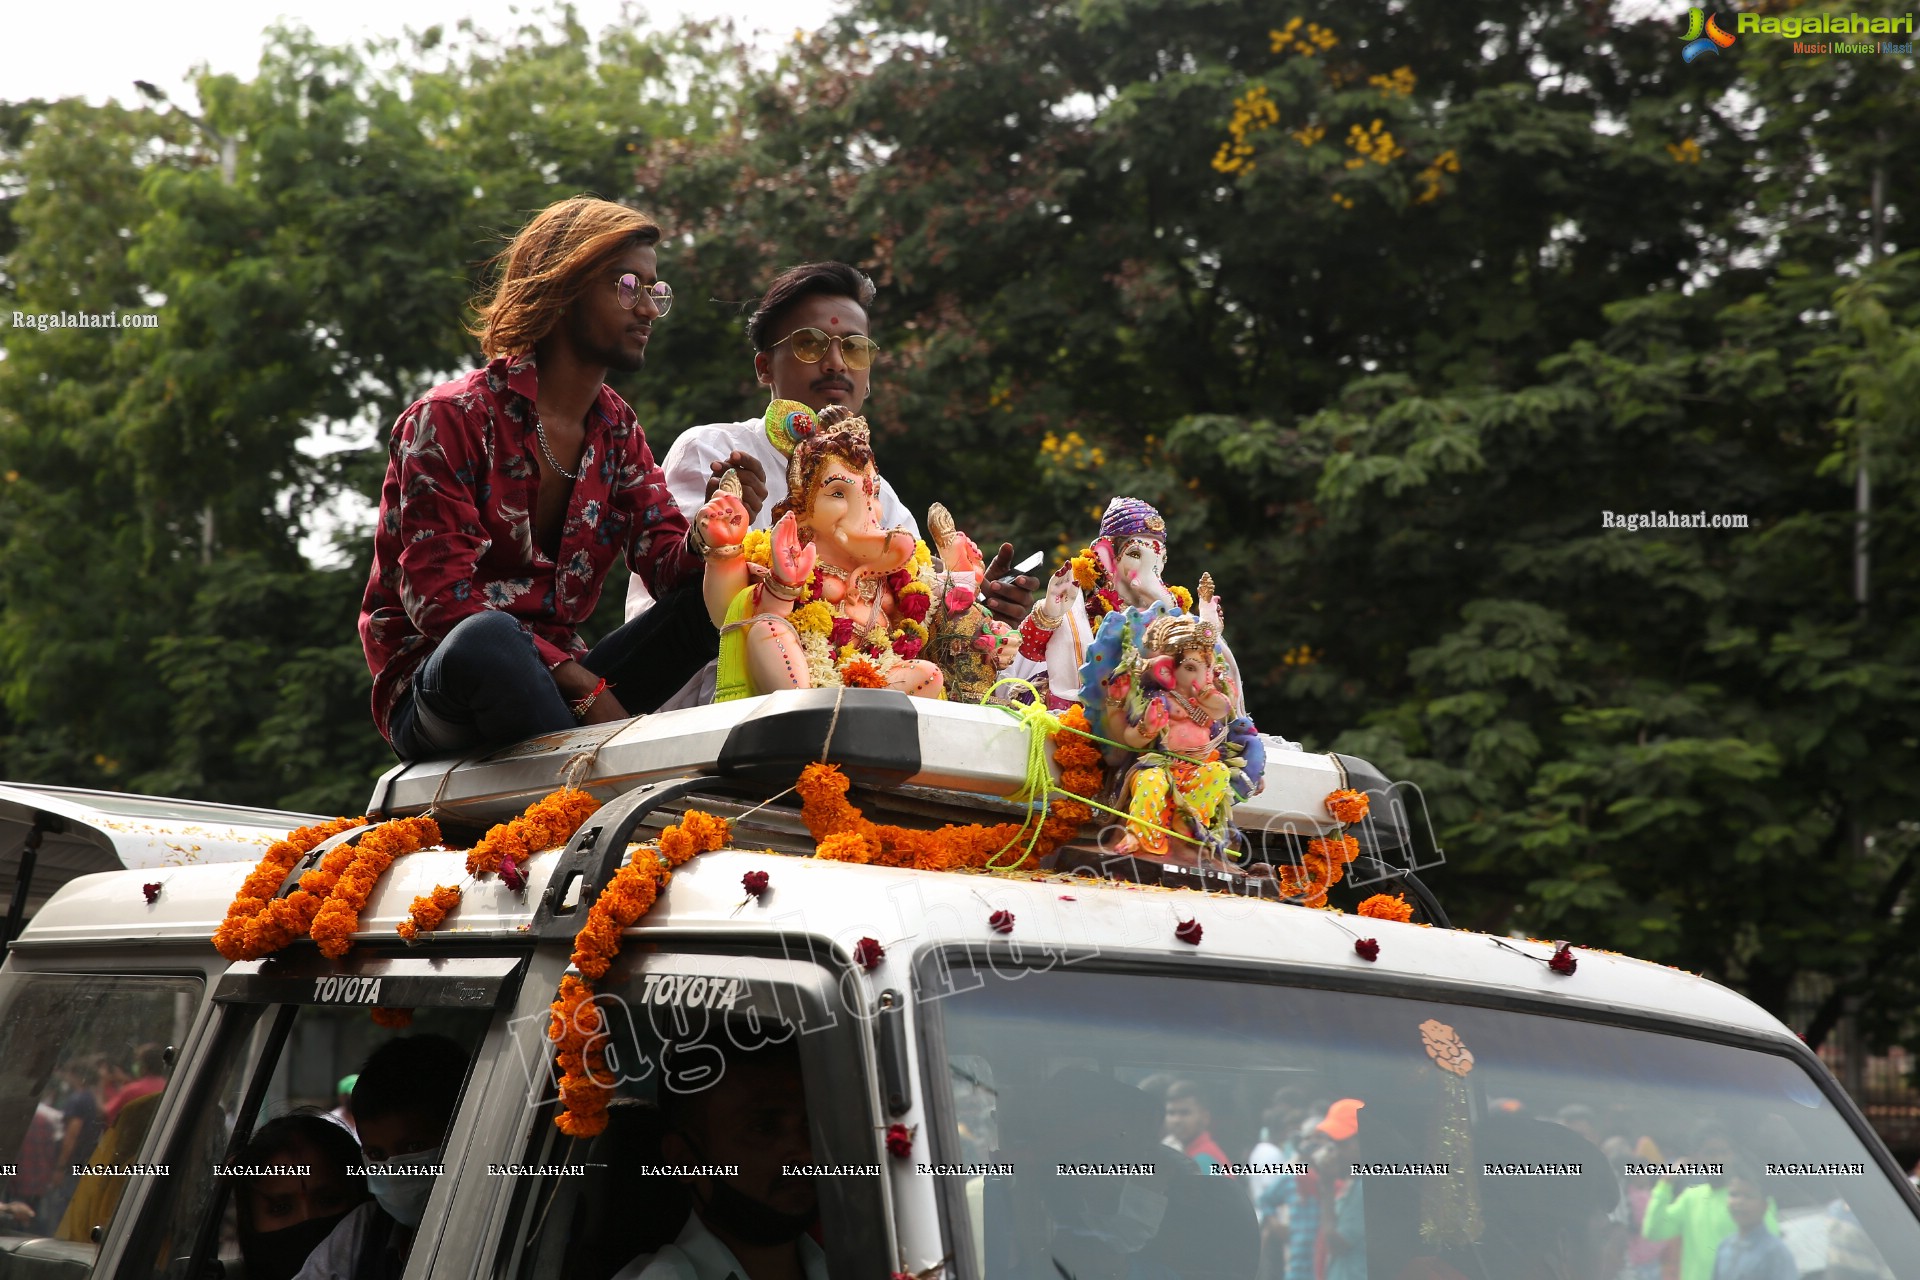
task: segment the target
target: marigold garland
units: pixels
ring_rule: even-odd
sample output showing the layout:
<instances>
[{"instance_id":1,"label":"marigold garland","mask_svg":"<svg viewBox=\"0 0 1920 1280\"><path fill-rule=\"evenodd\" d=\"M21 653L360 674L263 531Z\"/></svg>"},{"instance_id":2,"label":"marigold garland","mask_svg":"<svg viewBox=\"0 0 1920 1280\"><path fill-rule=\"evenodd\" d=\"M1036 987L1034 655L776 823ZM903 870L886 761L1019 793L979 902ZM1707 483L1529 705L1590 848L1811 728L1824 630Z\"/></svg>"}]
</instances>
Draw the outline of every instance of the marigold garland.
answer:
<instances>
[{"instance_id":1,"label":"marigold garland","mask_svg":"<svg viewBox=\"0 0 1920 1280\"><path fill-rule=\"evenodd\" d=\"M437 822L424 816L387 821L363 834L350 851L355 855L315 914L309 932L323 955L333 959L345 954L358 927L358 917L380 876L388 869L396 858L440 843L441 835Z\"/></svg>"},{"instance_id":2,"label":"marigold garland","mask_svg":"<svg viewBox=\"0 0 1920 1280\"><path fill-rule=\"evenodd\" d=\"M550 794L532 805L520 816L491 828L467 855L467 870L475 876L499 872L504 859L522 864L535 853L564 845L600 806L599 802L586 792L569 787Z\"/></svg>"},{"instance_id":3,"label":"marigold garland","mask_svg":"<svg viewBox=\"0 0 1920 1280\"><path fill-rule=\"evenodd\" d=\"M604 1058L598 1048L600 1021L591 984L605 974L619 950L622 932L652 908L675 868L698 854L726 846L732 836L727 820L689 809L679 823L663 831L657 845L640 846L618 870L598 896L576 936L571 961L580 976L568 975L562 981L558 999L553 1003L548 1038L557 1045L556 1064L562 1074L559 1089L563 1108L554 1123L571 1137L595 1136L606 1127L605 1109L612 1087L604 1083Z\"/></svg>"},{"instance_id":4,"label":"marigold garland","mask_svg":"<svg viewBox=\"0 0 1920 1280\"><path fill-rule=\"evenodd\" d=\"M294 865L326 839L365 823L365 818L343 818L298 829L273 844L246 879L229 908L225 919L213 936L213 943L222 955L230 961L257 959L272 950L253 950L252 926L256 917L266 911Z\"/></svg>"},{"instance_id":5,"label":"marigold garland","mask_svg":"<svg viewBox=\"0 0 1920 1280\"><path fill-rule=\"evenodd\" d=\"M924 870L978 869L1020 849L1020 858L1007 866L1029 869L1075 836L1093 812L1083 800L1099 792L1103 777L1099 749L1083 735L1089 731L1085 714L1077 705L1061 716L1063 731L1056 735L1054 757L1061 770L1061 792L1049 803L1030 850L1020 846L1032 833L1030 824L948 825L933 832L872 823L845 798L851 782L833 765L816 764L805 767L796 788L802 799L802 818L816 842L816 858Z\"/></svg>"},{"instance_id":6,"label":"marigold garland","mask_svg":"<svg viewBox=\"0 0 1920 1280\"><path fill-rule=\"evenodd\" d=\"M885 687L886 681L874 665L864 659L855 658L847 661L840 667L841 680L845 687L878 689Z\"/></svg>"},{"instance_id":7,"label":"marigold garland","mask_svg":"<svg viewBox=\"0 0 1920 1280\"><path fill-rule=\"evenodd\" d=\"M1326 808L1334 820L1344 825L1349 825L1364 820L1370 811L1370 800L1366 794L1351 788L1343 788L1330 793L1325 800Z\"/></svg>"},{"instance_id":8,"label":"marigold garland","mask_svg":"<svg viewBox=\"0 0 1920 1280\"><path fill-rule=\"evenodd\" d=\"M429 894L416 897L411 904L409 917L396 926L397 934L410 943L415 942L419 932L430 932L439 927L447 914L461 902L462 892L457 886L437 886Z\"/></svg>"},{"instance_id":9,"label":"marigold garland","mask_svg":"<svg viewBox=\"0 0 1920 1280\"><path fill-rule=\"evenodd\" d=\"M604 1076L603 1026L590 983L570 973L562 978L557 999L552 1003L548 1038L557 1045L556 1062L562 1076L558 1087L563 1108L554 1123L571 1137L591 1137L603 1131L607 1123L605 1111L612 1090L597 1083Z\"/></svg>"},{"instance_id":10,"label":"marigold garland","mask_svg":"<svg viewBox=\"0 0 1920 1280\"><path fill-rule=\"evenodd\" d=\"M1401 896L1381 893L1372 896L1359 903L1358 914L1365 917L1403 922L1412 921L1413 906Z\"/></svg>"}]
</instances>

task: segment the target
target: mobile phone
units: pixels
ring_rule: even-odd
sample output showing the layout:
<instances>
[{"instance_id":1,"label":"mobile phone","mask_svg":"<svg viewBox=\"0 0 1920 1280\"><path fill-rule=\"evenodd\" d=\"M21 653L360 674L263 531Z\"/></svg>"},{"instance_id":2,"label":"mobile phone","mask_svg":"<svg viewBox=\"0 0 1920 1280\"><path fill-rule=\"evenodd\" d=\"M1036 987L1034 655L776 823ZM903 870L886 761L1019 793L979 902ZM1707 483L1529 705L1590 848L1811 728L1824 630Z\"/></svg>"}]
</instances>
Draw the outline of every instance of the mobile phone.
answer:
<instances>
[{"instance_id":1,"label":"mobile phone","mask_svg":"<svg viewBox=\"0 0 1920 1280\"><path fill-rule=\"evenodd\" d=\"M1036 551L1013 566L1013 572L996 580L999 584L1014 585L1017 577L1039 566L1045 556L1042 552Z\"/></svg>"}]
</instances>

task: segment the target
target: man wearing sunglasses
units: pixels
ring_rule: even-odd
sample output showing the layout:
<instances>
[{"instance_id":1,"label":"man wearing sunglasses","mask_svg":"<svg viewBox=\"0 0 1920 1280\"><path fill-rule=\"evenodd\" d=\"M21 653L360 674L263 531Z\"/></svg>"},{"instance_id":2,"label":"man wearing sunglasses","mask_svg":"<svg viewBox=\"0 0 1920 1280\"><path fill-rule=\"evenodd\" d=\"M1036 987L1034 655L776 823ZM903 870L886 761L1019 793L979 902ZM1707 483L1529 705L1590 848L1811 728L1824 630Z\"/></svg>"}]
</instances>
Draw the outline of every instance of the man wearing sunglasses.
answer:
<instances>
[{"instance_id":1,"label":"man wearing sunglasses","mask_svg":"<svg viewBox=\"0 0 1920 1280\"><path fill-rule=\"evenodd\" d=\"M475 330L488 364L434 390L403 413L393 432L359 628L371 672L375 723L403 760L482 751L542 734L652 710L715 654L718 640L700 593L702 563L631 408L605 382L608 372L641 370L653 327L672 307L671 287L657 278L658 227L631 208L579 196L537 214L504 252L505 268ZM616 554L664 603L587 650L576 629L592 614Z\"/></svg>"},{"instance_id":2,"label":"man wearing sunglasses","mask_svg":"<svg viewBox=\"0 0 1920 1280\"><path fill-rule=\"evenodd\" d=\"M879 348L870 335L868 312L875 288L865 274L842 262L803 263L784 271L770 284L747 326L757 380L774 398L800 402L816 413L821 427L860 413L869 395L872 366ZM780 439L761 416L738 422L694 426L676 439L662 463L667 484L683 510L696 511L710 498L726 470L738 473L754 528L769 529L768 512L785 497L790 440ZM1010 578L1013 546L1004 543L986 573L985 601L995 615L1017 627L1031 609L1038 580L1024 576ZM882 476L880 483L881 524L918 531L917 523ZM625 616L631 621L649 610L653 597L637 576L629 584Z\"/></svg>"}]
</instances>

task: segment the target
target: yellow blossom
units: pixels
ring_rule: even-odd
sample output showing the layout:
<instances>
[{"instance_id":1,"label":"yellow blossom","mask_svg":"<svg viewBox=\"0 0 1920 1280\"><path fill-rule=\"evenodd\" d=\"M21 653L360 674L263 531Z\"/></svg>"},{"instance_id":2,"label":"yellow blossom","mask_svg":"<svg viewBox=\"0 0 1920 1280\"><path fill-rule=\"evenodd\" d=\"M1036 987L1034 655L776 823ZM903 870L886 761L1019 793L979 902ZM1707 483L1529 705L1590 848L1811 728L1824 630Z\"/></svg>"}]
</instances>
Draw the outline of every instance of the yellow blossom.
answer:
<instances>
[{"instance_id":1,"label":"yellow blossom","mask_svg":"<svg viewBox=\"0 0 1920 1280\"><path fill-rule=\"evenodd\" d=\"M1671 143L1666 144L1666 148L1676 164L1699 164L1703 155L1701 149L1695 140L1688 138L1677 144Z\"/></svg>"},{"instance_id":2,"label":"yellow blossom","mask_svg":"<svg viewBox=\"0 0 1920 1280\"><path fill-rule=\"evenodd\" d=\"M1292 132L1291 136L1303 147L1312 147L1325 136L1325 127L1317 124L1311 124Z\"/></svg>"},{"instance_id":3,"label":"yellow blossom","mask_svg":"<svg viewBox=\"0 0 1920 1280\"><path fill-rule=\"evenodd\" d=\"M1407 97L1411 95L1417 82L1417 77L1408 66L1402 66L1389 73L1368 77L1368 83L1389 96Z\"/></svg>"}]
</instances>

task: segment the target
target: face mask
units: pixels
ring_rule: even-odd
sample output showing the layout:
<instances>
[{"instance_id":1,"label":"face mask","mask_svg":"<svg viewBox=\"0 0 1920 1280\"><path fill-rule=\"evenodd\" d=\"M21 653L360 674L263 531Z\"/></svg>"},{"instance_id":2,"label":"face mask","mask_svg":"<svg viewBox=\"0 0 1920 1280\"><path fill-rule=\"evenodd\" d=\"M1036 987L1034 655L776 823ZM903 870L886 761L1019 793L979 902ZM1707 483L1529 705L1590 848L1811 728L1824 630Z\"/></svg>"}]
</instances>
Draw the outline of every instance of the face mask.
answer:
<instances>
[{"instance_id":1,"label":"face mask","mask_svg":"<svg viewBox=\"0 0 1920 1280\"><path fill-rule=\"evenodd\" d=\"M383 1162L368 1164L371 1170L366 1177L367 1190L385 1212L405 1227L417 1227L422 1219L436 1176L430 1170L441 1162L441 1147L428 1151L390 1158Z\"/></svg>"},{"instance_id":2,"label":"face mask","mask_svg":"<svg viewBox=\"0 0 1920 1280\"><path fill-rule=\"evenodd\" d=\"M246 1268L247 1280L292 1280L302 1269L310 1254L326 1239L345 1216L345 1212L331 1216L309 1219L291 1226L266 1232L242 1229L239 1241Z\"/></svg>"}]
</instances>

